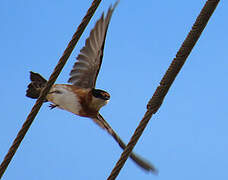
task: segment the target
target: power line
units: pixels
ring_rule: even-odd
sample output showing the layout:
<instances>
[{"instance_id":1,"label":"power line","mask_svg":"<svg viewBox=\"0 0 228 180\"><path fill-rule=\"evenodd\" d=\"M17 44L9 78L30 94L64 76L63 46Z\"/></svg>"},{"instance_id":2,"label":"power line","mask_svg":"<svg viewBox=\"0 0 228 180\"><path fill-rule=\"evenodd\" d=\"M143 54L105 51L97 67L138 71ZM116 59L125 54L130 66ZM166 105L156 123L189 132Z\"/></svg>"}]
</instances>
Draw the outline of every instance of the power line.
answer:
<instances>
[{"instance_id":1,"label":"power line","mask_svg":"<svg viewBox=\"0 0 228 180\"><path fill-rule=\"evenodd\" d=\"M121 155L120 159L119 159L107 180L115 180L119 173L140 137L147 125L153 114L155 114L160 107L168 91L172 84L185 62L187 58L191 52L194 46L199 38L209 19L213 13L219 2L219 0L208 0L201 11L194 24L191 30L187 36L168 69L162 79L154 94L150 100L147 106L147 111L144 116L140 123L136 129L127 146Z\"/></svg>"},{"instance_id":2,"label":"power line","mask_svg":"<svg viewBox=\"0 0 228 180\"><path fill-rule=\"evenodd\" d=\"M40 109L47 94L59 75L64 66L72 52L75 46L80 38L82 34L89 22L91 18L95 12L101 1L102 0L94 0L91 5L82 21L78 27L76 31L68 45L59 61L49 79L46 86L42 91L40 96L37 100L31 111L27 117L22 127L18 133L17 136L14 141L5 157L0 166L0 180L3 175L10 162L11 161L19 146L27 132L32 123Z\"/></svg>"}]
</instances>

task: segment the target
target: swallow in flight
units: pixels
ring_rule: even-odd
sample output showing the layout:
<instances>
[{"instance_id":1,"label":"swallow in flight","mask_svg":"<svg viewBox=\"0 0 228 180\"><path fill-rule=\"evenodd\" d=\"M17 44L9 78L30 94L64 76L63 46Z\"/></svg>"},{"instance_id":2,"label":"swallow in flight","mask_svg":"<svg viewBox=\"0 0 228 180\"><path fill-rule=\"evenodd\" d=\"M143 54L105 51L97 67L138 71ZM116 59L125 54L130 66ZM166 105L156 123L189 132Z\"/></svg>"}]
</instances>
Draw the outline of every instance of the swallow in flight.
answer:
<instances>
[{"instance_id":1,"label":"swallow in flight","mask_svg":"<svg viewBox=\"0 0 228 180\"><path fill-rule=\"evenodd\" d=\"M85 46L81 49L73 68L70 73L70 79L67 81L73 85L67 84L54 84L50 90L47 96L45 101L53 103L50 105L51 109L57 107L73 113L80 116L90 118L97 124L104 129L115 139L122 149L125 149L126 145L124 143L117 134L105 120L99 112L100 108L107 104L110 98L110 94L106 91L95 88L96 81L101 65L102 61L106 35L112 14L117 4L116 2L114 6L110 6L106 15L102 14L101 18L96 22L95 27L91 30L89 38L88 37L85 43ZM26 96L34 99L38 98L42 90L45 86L47 81L38 73L30 72L30 77L31 81L26 92ZM137 155L131 152L130 158L137 164L142 168L147 171L156 172L154 166Z\"/></svg>"}]
</instances>

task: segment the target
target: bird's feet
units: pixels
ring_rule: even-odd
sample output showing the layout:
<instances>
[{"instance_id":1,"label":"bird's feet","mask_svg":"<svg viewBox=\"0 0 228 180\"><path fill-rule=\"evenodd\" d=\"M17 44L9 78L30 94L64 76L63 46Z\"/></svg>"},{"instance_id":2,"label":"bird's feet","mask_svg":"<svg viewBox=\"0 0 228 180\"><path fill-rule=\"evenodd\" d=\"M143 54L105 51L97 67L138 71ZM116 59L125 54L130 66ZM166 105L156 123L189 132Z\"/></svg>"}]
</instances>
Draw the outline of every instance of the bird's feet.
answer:
<instances>
[{"instance_id":1,"label":"bird's feet","mask_svg":"<svg viewBox=\"0 0 228 180\"><path fill-rule=\"evenodd\" d=\"M58 107L58 105L52 104L49 105L49 106L51 110L57 107Z\"/></svg>"}]
</instances>

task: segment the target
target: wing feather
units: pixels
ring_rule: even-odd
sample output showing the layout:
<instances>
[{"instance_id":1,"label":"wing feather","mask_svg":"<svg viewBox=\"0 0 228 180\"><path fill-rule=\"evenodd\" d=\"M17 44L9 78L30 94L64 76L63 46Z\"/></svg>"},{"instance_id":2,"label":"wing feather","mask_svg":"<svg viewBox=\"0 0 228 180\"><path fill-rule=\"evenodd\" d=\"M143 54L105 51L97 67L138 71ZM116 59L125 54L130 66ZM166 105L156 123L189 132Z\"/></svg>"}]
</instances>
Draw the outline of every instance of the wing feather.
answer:
<instances>
[{"instance_id":1,"label":"wing feather","mask_svg":"<svg viewBox=\"0 0 228 180\"><path fill-rule=\"evenodd\" d=\"M95 27L91 30L89 38L86 39L85 45L80 51L79 55L77 56L77 60L73 67L73 68L70 73L70 77L68 81L68 82L74 84L72 85L78 86L84 88L94 88L95 86L97 77L101 66L105 41L107 31L110 20L113 12L118 3L117 1L114 6L110 6L106 16L104 18L104 13L102 13L102 15L100 19L96 22Z\"/></svg>"},{"instance_id":2,"label":"wing feather","mask_svg":"<svg viewBox=\"0 0 228 180\"><path fill-rule=\"evenodd\" d=\"M98 114L96 118L93 118L93 121L97 124L102 128L106 130L114 139L119 145L123 150L127 147L126 146L122 139L118 136L118 135L112 128L108 123L102 116L101 114ZM153 173L157 174L158 171L157 170L153 165L139 156L133 152L130 154L130 158L137 164L142 168L147 171L151 171Z\"/></svg>"}]
</instances>

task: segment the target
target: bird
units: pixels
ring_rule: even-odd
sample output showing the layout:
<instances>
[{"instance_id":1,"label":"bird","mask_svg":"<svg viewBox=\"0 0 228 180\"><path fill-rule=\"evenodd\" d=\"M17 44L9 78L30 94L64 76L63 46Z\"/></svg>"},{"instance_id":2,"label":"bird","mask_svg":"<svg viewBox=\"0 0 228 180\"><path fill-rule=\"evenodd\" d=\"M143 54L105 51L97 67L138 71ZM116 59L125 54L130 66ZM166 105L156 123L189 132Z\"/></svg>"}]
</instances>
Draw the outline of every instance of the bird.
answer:
<instances>
[{"instance_id":1,"label":"bird","mask_svg":"<svg viewBox=\"0 0 228 180\"><path fill-rule=\"evenodd\" d=\"M51 102L50 107L51 109L58 108L65 110L82 117L86 117L91 119L99 126L107 131L116 141L123 150L125 149L126 145L99 112L102 107L107 104L110 99L110 94L103 90L95 88L97 76L101 67L106 37L109 24L113 13L118 3L118 0L114 5L109 7L106 17L103 12L99 20L96 22L94 27L91 31L89 36L86 40L84 47L81 49L76 61L70 73L70 77L68 81L69 84L54 84L51 88L44 101L47 102ZM37 73L30 71L30 79L31 81L26 91L26 96L33 99L37 99L39 97L42 90L45 87L47 80ZM132 152L129 157L140 167L146 171L154 173L158 173L157 172L156 168L150 163L144 159Z\"/></svg>"}]
</instances>

